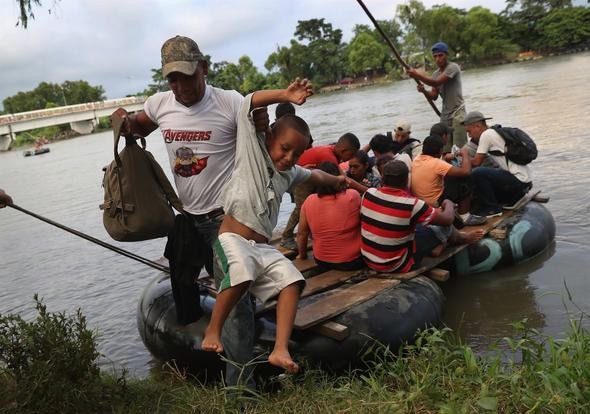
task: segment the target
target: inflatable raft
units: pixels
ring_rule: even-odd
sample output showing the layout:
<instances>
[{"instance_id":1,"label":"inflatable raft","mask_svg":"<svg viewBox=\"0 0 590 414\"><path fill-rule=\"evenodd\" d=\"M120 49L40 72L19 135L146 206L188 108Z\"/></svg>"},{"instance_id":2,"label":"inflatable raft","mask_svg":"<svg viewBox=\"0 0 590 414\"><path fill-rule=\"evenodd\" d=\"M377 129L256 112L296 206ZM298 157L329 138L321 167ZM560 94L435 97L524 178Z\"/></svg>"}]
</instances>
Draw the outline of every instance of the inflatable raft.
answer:
<instances>
[{"instance_id":1,"label":"inflatable raft","mask_svg":"<svg viewBox=\"0 0 590 414\"><path fill-rule=\"evenodd\" d=\"M345 338L336 339L309 329L292 331L290 351L299 358L303 357L326 368L337 370L360 364L361 352L374 338L396 350L405 341L411 341L418 329L439 324L441 318L444 296L438 285L427 277L421 276L387 289L370 299L336 316L331 322L347 328L348 333ZM178 362L200 370L218 369L220 359L214 353L201 351L200 345L215 299L209 294L201 294L201 303L206 315L194 323L184 326L177 322L175 309L169 277L163 274L154 279L146 288L140 299L138 310L138 325L141 338L152 354L163 360L174 359ZM257 313L256 330L257 353L261 354L271 350L275 336L275 309ZM353 287L346 284L335 289L302 299L299 308L328 299L336 290L345 291Z\"/></svg>"},{"instance_id":2,"label":"inflatable raft","mask_svg":"<svg viewBox=\"0 0 590 414\"><path fill-rule=\"evenodd\" d=\"M528 260L542 252L553 242L555 235L555 223L551 214L544 205L537 202L530 202L507 218L486 237L476 244L471 245L454 255L454 274L471 274L489 271L501 267L509 266Z\"/></svg>"},{"instance_id":3,"label":"inflatable raft","mask_svg":"<svg viewBox=\"0 0 590 414\"><path fill-rule=\"evenodd\" d=\"M350 366L358 366L364 349L376 340L395 350L403 343L412 340L417 330L440 323L443 308L444 296L437 283L420 273L427 271L423 268L416 274L402 274L389 278L364 272L354 274L334 271L310 277L299 306L290 348L296 358L304 358L332 370L346 369ZM212 369L221 370L220 359L214 353L201 351L200 345L215 300L213 291L201 292L200 301L206 315L196 322L185 326L178 323L168 274L162 273L146 287L140 299L138 309L138 326L143 342L156 357L165 360L173 360L201 371ZM495 237L493 232L476 244L449 252L446 257L425 259L429 268L439 266L453 268L456 273L481 272L527 260L540 253L552 243L555 233L555 224L549 211L540 203L530 202L519 210L508 213L505 218L497 221ZM274 309L258 308L256 324L256 352L261 354L271 349L275 335ZM328 288L312 293L306 291L320 285ZM341 308L335 313L326 312L326 308ZM330 278L332 285L325 283Z\"/></svg>"}]
</instances>

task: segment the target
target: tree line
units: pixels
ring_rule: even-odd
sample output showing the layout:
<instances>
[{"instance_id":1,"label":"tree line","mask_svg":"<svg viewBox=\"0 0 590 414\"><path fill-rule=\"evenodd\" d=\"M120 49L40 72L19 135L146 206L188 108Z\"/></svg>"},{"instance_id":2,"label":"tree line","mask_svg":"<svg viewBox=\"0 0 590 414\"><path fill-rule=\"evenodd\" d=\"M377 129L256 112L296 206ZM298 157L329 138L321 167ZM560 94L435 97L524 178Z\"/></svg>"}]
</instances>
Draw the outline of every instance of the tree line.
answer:
<instances>
[{"instance_id":1,"label":"tree line","mask_svg":"<svg viewBox=\"0 0 590 414\"><path fill-rule=\"evenodd\" d=\"M437 41L445 41L451 47L451 59L466 65L482 65L514 59L520 51L531 50L548 53L586 47L590 44L590 7L572 7L572 0L507 0L505 9L497 14L480 5L467 10L456 8L443 4L427 9L420 0L410 0L398 6L394 19L377 21L385 33L398 46L401 56L411 65L433 67L430 46ZM261 73L249 56L244 55L235 63L226 61L214 62L207 56L210 63L208 83L226 89L234 89L244 94L260 89L284 87L297 76L309 78L317 87L340 82L344 77L385 76L393 80L403 75L403 68L391 57L391 53L378 32L371 26L359 24L354 27L352 39L347 43L342 40L342 31L322 18L299 21L288 45L278 46L265 61L266 74ZM100 86L93 87L82 81L73 82L67 81L61 85L42 83L32 92L21 92L2 101L6 112L19 112L104 99L104 89ZM149 95L169 88L159 69L152 69L152 82L139 95Z\"/></svg>"}]
</instances>

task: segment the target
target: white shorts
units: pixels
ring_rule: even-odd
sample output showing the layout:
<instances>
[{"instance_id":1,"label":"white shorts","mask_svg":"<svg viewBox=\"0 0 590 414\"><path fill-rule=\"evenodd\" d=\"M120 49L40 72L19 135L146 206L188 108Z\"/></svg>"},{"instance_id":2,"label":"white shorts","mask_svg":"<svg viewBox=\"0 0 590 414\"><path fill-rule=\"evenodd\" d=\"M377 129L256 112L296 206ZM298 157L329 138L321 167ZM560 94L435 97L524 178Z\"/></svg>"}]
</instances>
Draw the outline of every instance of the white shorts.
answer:
<instances>
[{"instance_id":1,"label":"white shorts","mask_svg":"<svg viewBox=\"0 0 590 414\"><path fill-rule=\"evenodd\" d=\"M268 244L248 240L235 233L221 233L214 245L214 252L224 276L219 288L219 293L229 287L238 285L245 282L252 282L249 288L250 292L263 303L277 296L282 289L294 283L299 283L302 290L305 284L305 280L302 275L295 267L292 262L276 249Z\"/></svg>"}]
</instances>

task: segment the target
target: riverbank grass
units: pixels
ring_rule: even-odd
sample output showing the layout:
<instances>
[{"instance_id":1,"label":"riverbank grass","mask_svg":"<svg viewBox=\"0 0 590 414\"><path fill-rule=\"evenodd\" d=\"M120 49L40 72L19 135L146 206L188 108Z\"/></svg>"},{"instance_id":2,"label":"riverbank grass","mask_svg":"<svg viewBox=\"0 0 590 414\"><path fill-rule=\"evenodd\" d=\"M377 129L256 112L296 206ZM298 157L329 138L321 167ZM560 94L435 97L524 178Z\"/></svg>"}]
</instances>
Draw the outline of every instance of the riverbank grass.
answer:
<instances>
[{"instance_id":1,"label":"riverbank grass","mask_svg":"<svg viewBox=\"0 0 590 414\"><path fill-rule=\"evenodd\" d=\"M225 388L218 384L202 384L171 364L161 374L145 379L130 379L126 372L104 373L99 370L96 334L87 328L85 317L79 311L73 316L48 312L45 305L35 296L37 318L27 322L17 315L0 315L0 411L9 413L46 412L72 413L77 412L153 413L192 412L299 413L303 412L354 413L394 412L411 413L532 412L590 412L590 335L579 321L572 321L564 340L548 337L526 327L526 321L515 323L518 333L516 338L506 338L483 355L477 355L471 347L461 342L450 329L430 329L420 333L414 343L395 353L376 342L366 353L368 369L335 376L308 366L301 375L265 381L260 387L261 391L250 391Z\"/></svg>"}]
</instances>

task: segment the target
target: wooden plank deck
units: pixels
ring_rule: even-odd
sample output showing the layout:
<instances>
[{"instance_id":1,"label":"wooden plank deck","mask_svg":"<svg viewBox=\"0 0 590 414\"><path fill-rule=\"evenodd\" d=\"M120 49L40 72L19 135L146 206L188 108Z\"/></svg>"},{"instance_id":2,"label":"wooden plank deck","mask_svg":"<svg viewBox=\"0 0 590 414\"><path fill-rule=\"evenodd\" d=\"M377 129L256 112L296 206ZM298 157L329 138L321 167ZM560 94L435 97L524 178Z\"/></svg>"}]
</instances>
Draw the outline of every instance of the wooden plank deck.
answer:
<instances>
[{"instance_id":1,"label":"wooden plank deck","mask_svg":"<svg viewBox=\"0 0 590 414\"><path fill-rule=\"evenodd\" d=\"M394 279L368 279L349 287L333 289L328 297L316 302L300 307L297 312L294 325L294 329L306 329L312 326L328 320L349 309L374 297L385 290L396 286L402 281Z\"/></svg>"}]
</instances>

